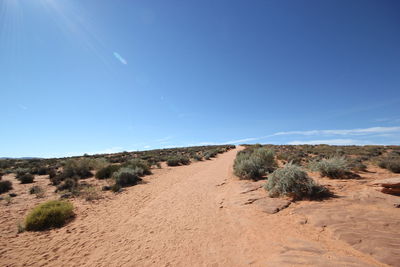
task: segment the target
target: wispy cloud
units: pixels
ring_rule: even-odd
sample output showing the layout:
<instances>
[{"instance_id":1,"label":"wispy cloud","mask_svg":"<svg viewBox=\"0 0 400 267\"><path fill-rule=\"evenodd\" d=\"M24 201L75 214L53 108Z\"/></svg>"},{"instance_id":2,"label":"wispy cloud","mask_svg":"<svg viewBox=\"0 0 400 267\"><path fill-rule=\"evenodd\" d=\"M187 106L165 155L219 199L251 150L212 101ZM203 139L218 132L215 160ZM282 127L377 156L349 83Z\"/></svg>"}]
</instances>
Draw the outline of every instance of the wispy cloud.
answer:
<instances>
[{"instance_id":1,"label":"wispy cloud","mask_svg":"<svg viewBox=\"0 0 400 267\"><path fill-rule=\"evenodd\" d=\"M292 145L299 145L304 144L315 145L319 144L336 145L364 145L369 143L369 142L351 139L328 139L324 140L318 140L298 141L292 141L287 143L287 144Z\"/></svg>"},{"instance_id":2,"label":"wispy cloud","mask_svg":"<svg viewBox=\"0 0 400 267\"><path fill-rule=\"evenodd\" d=\"M298 135L303 136L338 136L342 137L349 136L355 136L382 137L391 135L392 136L395 134L400 133L400 127L396 126L397 127L374 127L366 128L346 129L324 130L317 130L295 131L284 131L262 136L245 138L221 142L201 142L194 144L189 145L206 145L229 144L238 144L255 141L259 141L275 137L284 136L294 136ZM342 139L338 139L314 140L297 141L299 140L289 142L288 144L335 144L340 145L349 144L347 145L355 144L359 144L359 145L372 143L364 140L357 140L349 138L347 139Z\"/></svg>"},{"instance_id":3,"label":"wispy cloud","mask_svg":"<svg viewBox=\"0 0 400 267\"><path fill-rule=\"evenodd\" d=\"M115 52L113 52L114 57L122 63L122 64L126 65L128 64L127 60L124 59L119 53Z\"/></svg>"},{"instance_id":4,"label":"wispy cloud","mask_svg":"<svg viewBox=\"0 0 400 267\"><path fill-rule=\"evenodd\" d=\"M169 141L175 137L172 136L166 136L155 140L154 141L158 143L164 143L168 141Z\"/></svg>"},{"instance_id":5,"label":"wispy cloud","mask_svg":"<svg viewBox=\"0 0 400 267\"><path fill-rule=\"evenodd\" d=\"M300 131L296 131L278 132L272 135L273 136L286 135L305 135L309 136L310 135L359 135L378 134L394 132L400 132L400 127L372 127L368 128L355 129L333 130L316 130Z\"/></svg>"}]
</instances>

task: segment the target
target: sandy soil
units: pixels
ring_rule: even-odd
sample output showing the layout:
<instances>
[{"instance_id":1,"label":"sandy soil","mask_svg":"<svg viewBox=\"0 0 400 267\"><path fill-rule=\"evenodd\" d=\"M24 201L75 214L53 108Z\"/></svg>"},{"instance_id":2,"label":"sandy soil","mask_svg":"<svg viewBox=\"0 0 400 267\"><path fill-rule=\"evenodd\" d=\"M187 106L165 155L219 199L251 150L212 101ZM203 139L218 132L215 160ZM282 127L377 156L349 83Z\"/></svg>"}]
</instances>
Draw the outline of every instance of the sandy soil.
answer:
<instances>
[{"instance_id":1,"label":"sandy soil","mask_svg":"<svg viewBox=\"0 0 400 267\"><path fill-rule=\"evenodd\" d=\"M117 195L107 193L103 199L92 203L77 199L73 201L76 208L76 218L63 228L38 233L26 232L17 234L17 224L31 207L43 200L28 194L19 194L8 207L2 201L0 209L0 266L249 266L389 266L400 266L398 261L400 237L399 233L400 209L393 206L399 199L377 192L367 184L369 180L394 176L382 170L363 174L361 180L335 181L319 178L317 174L312 174L320 183L328 184L337 197L322 202L310 201L299 201L275 214L264 213L260 199L267 200L265 191L260 186L262 182L239 181L232 173L232 164L238 149L219 155L217 159L195 163L188 166L158 169L144 179L146 183L129 188ZM37 182L45 186L48 180L44 177ZM19 192L26 192L30 186L26 186ZM383 252L376 251L380 245Z\"/></svg>"}]
</instances>

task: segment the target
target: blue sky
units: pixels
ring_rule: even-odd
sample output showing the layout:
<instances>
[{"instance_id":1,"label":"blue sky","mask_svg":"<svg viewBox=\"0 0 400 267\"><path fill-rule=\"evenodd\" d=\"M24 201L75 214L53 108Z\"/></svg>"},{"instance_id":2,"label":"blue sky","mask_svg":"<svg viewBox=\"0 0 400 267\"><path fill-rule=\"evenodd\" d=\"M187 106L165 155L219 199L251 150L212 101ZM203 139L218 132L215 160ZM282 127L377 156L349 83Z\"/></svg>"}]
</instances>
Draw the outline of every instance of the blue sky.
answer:
<instances>
[{"instance_id":1,"label":"blue sky","mask_svg":"<svg viewBox=\"0 0 400 267\"><path fill-rule=\"evenodd\" d=\"M294 0L290 1L242 1L222 0L214 1L48 0L1 0L0 5L0 104L1 120L0 156L31 156L48 157L149 149L178 146L227 143L265 143L284 144L317 143L340 144L400 144L400 1L345 1Z\"/></svg>"}]
</instances>

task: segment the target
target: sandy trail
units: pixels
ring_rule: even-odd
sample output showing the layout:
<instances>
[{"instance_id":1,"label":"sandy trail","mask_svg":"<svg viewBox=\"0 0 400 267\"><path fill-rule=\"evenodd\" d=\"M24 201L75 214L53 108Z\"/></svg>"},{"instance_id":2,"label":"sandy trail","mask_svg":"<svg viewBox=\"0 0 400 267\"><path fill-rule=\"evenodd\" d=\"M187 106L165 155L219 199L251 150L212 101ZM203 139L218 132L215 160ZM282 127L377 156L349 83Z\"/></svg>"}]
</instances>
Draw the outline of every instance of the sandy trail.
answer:
<instances>
[{"instance_id":1,"label":"sandy trail","mask_svg":"<svg viewBox=\"0 0 400 267\"><path fill-rule=\"evenodd\" d=\"M302 219L301 215L294 214L291 207L273 215L260 212L252 205L243 205L245 194L241 194L244 183L232 175L232 164L238 149L219 155L217 159L174 168L166 167L145 178L146 183L129 188L115 197L96 204L85 204L77 207L77 218L63 228L40 233L23 233L7 240L6 244L1 240L0 265L5 266L249 266L385 266L368 255L363 254L344 242L336 239L329 232L325 232L308 224L299 223Z\"/></svg>"}]
</instances>

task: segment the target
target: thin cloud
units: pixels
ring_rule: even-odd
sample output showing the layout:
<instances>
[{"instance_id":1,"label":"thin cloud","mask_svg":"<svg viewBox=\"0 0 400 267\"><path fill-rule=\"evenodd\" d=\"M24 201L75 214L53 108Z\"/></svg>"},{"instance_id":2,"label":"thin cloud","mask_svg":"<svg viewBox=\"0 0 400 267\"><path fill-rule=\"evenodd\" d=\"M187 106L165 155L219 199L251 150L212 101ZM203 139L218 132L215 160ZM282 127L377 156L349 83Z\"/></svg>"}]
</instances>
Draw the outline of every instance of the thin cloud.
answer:
<instances>
[{"instance_id":1,"label":"thin cloud","mask_svg":"<svg viewBox=\"0 0 400 267\"><path fill-rule=\"evenodd\" d=\"M113 52L114 57L123 64L126 65L128 64L127 60L124 59L119 53L115 52Z\"/></svg>"},{"instance_id":2,"label":"thin cloud","mask_svg":"<svg viewBox=\"0 0 400 267\"><path fill-rule=\"evenodd\" d=\"M229 144L237 144L249 142L254 141L258 141L274 137L285 136L299 135L308 136L330 136L334 135L343 136L381 136L400 132L400 127L396 126L397 127L373 127L367 128L347 129L325 130L318 130L296 131L286 131L278 132L268 135L257 137L253 137L227 141L225 142L202 142L190 145L206 145ZM298 141L294 141L287 144L295 144L298 142L304 144L308 142L311 144L314 142L327 142L331 141L330 145L331 144L364 144L367 142L351 139L329 139L325 140Z\"/></svg>"},{"instance_id":3,"label":"thin cloud","mask_svg":"<svg viewBox=\"0 0 400 267\"><path fill-rule=\"evenodd\" d=\"M316 130L300 131L296 131L278 132L272 135L273 136L288 135L308 135L306 136L313 135L359 135L378 134L394 132L398 132L400 131L400 127L372 127L368 128L356 129L332 130Z\"/></svg>"},{"instance_id":4,"label":"thin cloud","mask_svg":"<svg viewBox=\"0 0 400 267\"><path fill-rule=\"evenodd\" d=\"M369 143L358 140L350 139L328 139L326 140L319 140L299 141L292 141L287 143L287 144L292 145L300 145L304 144L315 145L319 144L336 145L364 145Z\"/></svg>"}]
</instances>

